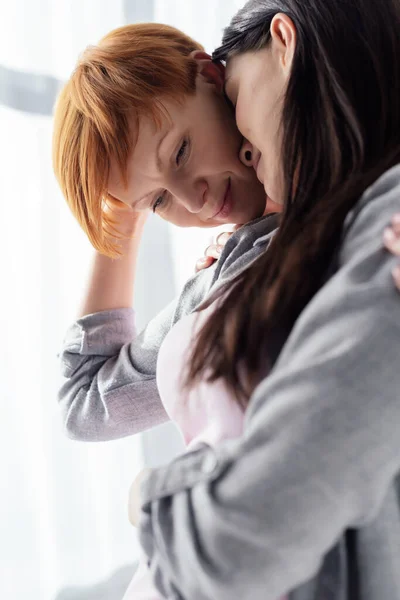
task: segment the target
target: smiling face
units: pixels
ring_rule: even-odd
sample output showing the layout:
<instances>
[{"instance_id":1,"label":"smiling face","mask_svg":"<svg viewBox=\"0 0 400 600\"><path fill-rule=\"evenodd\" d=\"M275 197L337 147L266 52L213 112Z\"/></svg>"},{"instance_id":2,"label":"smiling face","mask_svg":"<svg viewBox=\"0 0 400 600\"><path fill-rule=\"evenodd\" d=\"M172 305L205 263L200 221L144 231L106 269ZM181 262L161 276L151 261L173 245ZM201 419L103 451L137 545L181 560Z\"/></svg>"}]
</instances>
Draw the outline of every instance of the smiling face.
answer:
<instances>
[{"instance_id":1,"label":"smiling face","mask_svg":"<svg viewBox=\"0 0 400 600\"><path fill-rule=\"evenodd\" d=\"M127 188L123 184L121 174L114 160L111 164L108 189L111 195L138 210L153 210L164 219L181 227L210 227L228 223L242 224L261 216L265 208L265 193L253 169L240 161L239 153L243 139L236 126L234 116L222 93L214 83L198 74L195 94L184 98L179 105L172 101L164 101L163 105L169 116L158 129L150 118L140 117L137 139L127 163Z\"/></svg>"},{"instance_id":2,"label":"smiling face","mask_svg":"<svg viewBox=\"0 0 400 600\"><path fill-rule=\"evenodd\" d=\"M285 96L295 48L296 31L292 22L286 15L277 14L271 22L271 39L267 46L257 51L240 54L228 60L226 71L225 90L228 97L235 109L237 126L242 134L250 143L252 154L252 164L261 183L263 183L268 200L280 204L284 203L284 182L281 157L282 153L282 133L281 122Z\"/></svg>"}]
</instances>

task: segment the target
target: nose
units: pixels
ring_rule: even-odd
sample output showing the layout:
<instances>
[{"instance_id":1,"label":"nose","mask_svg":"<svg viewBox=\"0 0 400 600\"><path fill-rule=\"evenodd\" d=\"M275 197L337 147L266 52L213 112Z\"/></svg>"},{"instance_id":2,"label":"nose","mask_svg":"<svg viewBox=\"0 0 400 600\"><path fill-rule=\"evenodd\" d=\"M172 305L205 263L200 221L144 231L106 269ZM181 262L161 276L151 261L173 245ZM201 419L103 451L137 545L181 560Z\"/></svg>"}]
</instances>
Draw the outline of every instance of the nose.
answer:
<instances>
[{"instance_id":1,"label":"nose","mask_svg":"<svg viewBox=\"0 0 400 600\"><path fill-rule=\"evenodd\" d=\"M244 137L239 153L239 157L242 163L246 166L251 167L255 167L259 153L257 149L246 139Z\"/></svg>"},{"instance_id":2,"label":"nose","mask_svg":"<svg viewBox=\"0 0 400 600\"><path fill-rule=\"evenodd\" d=\"M170 191L179 203L189 212L195 214L199 213L202 209L206 201L206 196L208 188L207 182L203 180L193 182L187 181L177 181L171 186Z\"/></svg>"}]
</instances>

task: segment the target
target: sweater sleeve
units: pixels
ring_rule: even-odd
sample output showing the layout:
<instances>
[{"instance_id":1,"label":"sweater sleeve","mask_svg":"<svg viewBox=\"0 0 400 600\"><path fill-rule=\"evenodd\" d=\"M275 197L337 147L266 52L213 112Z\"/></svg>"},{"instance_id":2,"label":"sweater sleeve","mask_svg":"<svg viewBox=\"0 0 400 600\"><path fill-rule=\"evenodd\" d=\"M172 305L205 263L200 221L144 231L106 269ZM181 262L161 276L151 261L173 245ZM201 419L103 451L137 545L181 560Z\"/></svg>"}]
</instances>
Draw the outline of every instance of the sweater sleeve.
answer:
<instances>
[{"instance_id":1,"label":"sweater sleeve","mask_svg":"<svg viewBox=\"0 0 400 600\"><path fill-rule=\"evenodd\" d=\"M392 283L391 270L397 261L381 246L382 231L400 204L400 168L388 172L368 190L359 204L355 219L349 225L340 250L339 269L316 295L300 316L270 376L261 382L250 400L243 437L211 448L205 446L176 460L170 465L151 471L142 484L142 509L139 528L140 539L149 561L157 587L166 597L196 600L248 598L250 589L252 600L274 600L308 580L317 572L324 556L346 529L370 522L377 513L390 485L400 469L399 435L400 409L399 394L400 298Z\"/></svg>"},{"instance_id":2,"label":"sweater sleeve","mask_svg":"<svg viewBox=\"0 0 400 600\"><path fill-rule=\"evenodd\" d=\"M179 297L172 302L151 321L140 334L136 333L134 322L134 310L126 308L100 312L86 315L73 323L67 331L59 356L64 379L58 393L58 399L65 431L70 438L83 441L102 441L115 439L134 434L167 421L168 417L161 402L156 383L156 368L158 352L165 337L175 322L184 315L192 311L208 292L215 269L211 267L188 281Z\"/></svg>"}]
</instances>

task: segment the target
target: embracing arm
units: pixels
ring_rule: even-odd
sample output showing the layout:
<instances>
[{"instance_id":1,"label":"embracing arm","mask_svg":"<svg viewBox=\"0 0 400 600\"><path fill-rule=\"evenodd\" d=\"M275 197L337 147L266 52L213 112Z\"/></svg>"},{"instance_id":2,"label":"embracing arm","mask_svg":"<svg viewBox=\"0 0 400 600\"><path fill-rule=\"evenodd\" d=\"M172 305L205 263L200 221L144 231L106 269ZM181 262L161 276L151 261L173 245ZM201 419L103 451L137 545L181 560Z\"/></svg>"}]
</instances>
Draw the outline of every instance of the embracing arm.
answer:
<instances>
[{"instance_id":1,"label":"embracing arm","mask_svg":"<svg viewBox=\"0 0 400 600\"><path fill-rule=\"evenodd\" d=\"M253 600L273 600L304 582L315 574L324 556L346 528L358 526L374 518L393 479L400 469L398 426L400 419L399 388L400 302L390 274L397 260L382 247L381 235L400 202L400 170L393 169L380 179L364 196L358 216L349 227L341 249L339 270L311 301L298 320L271 374L255 390L248 409L244 434L241 439L223 443L213 449L205 447L179 458L169 466L151 471L142 484L142 509L139 526L141 543L147 554L157 587L165 596L195 600L230 600L235 597L248 597L249 589Z\"/></svg>"},{"instance_id":2,"label":"embracing arm","mask_svg":"<svg viewBox=\"0 0 400 600\"><path fill-rule=\"evenodd\" d=\"M62 373L66 379L59 392L59 401L67 434L74 439L89 441L109 440L133 434L168 420L157 390L156 371L158 352L162 342L171 328L179 319L193 311L205 297L213 286L230 279L257 257L271 237L276 227L276 219L260 219L236 232L229 240L221 253L218 263L194 276L187 281L178 297L148 324L140 334L136 335L134 324L134 310L130 309L135 256L129 257L121 264L99 257L95 261L94 270L82 312L87 313L70 327L64 340L61 355ZM109 288L115 286L118 291ZM109 277L112 284L108 285Z\"/></svg>"},{"instance_id":3,"label":"embracing arm","mask_svg":"<svg viewBox=\"0 0 400 600\"><path fill-rule=\"evenodd\" d=\"M168 417L160 399L156 382L156 367L158 352L162 342L174 323L184 314L192 311L208 292L213 278L215 269L200 273L187 282L180 295L153 319L140 334L136 334L132 305L136 261L143 220L135 231L133 239L124 243L124 257L113 260L96 252L80 317L67 331L60 354L60 360L64 381L58 392L58 398L65 430L68 436L73 439L85 441L105 441L131 435L167 421Z\"/></svg>"},{"instance_id":4,"label":"embracing arm","mask_svg":"<svg viewBox=\"0 0 400 600\"><path fill-rule=\"evenodd\" d=\"M187 282L180 295L147 324L143 331L137 334L134 323L134 310L130 308L106 310L83 316L71 325L65 336L60 355L61 368L64 381L58 392L58 398L66 433L73 439L85 441L105 441L138 433L168 420L157 389L156 370L158 351L165 337L176 321L183 315L192 311L208 292L213 276L213 268L200 273Z\"/></svg>"}]
</instances>

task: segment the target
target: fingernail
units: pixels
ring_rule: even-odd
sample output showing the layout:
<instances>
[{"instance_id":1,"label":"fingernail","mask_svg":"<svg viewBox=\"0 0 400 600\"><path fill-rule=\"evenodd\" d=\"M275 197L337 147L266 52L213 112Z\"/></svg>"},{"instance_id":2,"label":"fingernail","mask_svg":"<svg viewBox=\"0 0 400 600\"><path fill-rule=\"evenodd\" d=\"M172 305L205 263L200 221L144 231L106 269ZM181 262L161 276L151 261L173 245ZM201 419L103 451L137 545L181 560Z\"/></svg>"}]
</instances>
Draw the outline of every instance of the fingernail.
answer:
<instances>
[{"instance_id":1,"label":"fingernail","mask_svg":"<svg viewBox=\"0 0 400 600\"><path fill-rule=\"evenodd\" d=\"M387 227L384 231L383 236L384 241L389 244L395 240L396 238L395 234L391 228Z\"/></svg>"}]
</instances>

